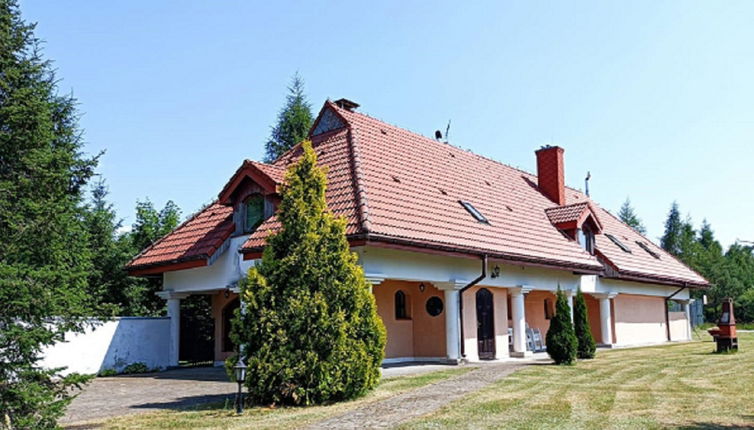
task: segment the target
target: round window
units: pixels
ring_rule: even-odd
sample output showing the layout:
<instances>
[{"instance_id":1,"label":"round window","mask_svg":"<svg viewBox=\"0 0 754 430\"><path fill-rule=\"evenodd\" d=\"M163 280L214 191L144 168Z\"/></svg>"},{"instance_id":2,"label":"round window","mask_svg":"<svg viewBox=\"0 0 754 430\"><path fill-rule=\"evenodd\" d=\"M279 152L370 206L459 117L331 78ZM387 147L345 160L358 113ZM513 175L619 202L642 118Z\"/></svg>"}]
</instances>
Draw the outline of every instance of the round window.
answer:
<instances>
[{"instance_id":1,"label":"round window","mask_svg":"<svg viewBox=\"0 0 754 430\"><path fill-rule=\"evenodd\" d=\"M442 313L443 309L443 300L436 296L433 296L428 299L426 303L426 309L428 314L432 316L437 316Z\"/></svg>"}]
</instances>

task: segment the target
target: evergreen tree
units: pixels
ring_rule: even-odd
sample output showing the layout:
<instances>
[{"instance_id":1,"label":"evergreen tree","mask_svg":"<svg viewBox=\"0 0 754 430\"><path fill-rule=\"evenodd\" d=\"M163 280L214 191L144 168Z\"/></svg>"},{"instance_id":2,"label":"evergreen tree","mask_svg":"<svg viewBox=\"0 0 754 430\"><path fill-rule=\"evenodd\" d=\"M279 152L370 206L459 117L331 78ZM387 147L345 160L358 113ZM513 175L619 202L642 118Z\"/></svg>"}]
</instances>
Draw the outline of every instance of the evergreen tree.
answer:
<instances>
[{"instance_id":1,"label":"evergreen tree","mask_svg":"<svg viewBox=\"0 0 754 430\"><path fill-rule=\"evenodd\" d=\"M681 254L681 237L684 226L680 216L680 213L677 202L673 202L665 223L665 230L661 240L661 247L672 254L677 255Z\"/></svg>"},{"instance_id":2,"label":"evergreen tree","mask_svg":"<svg viewBox=\"0 0 754 430\"><path fill-rule=\"evenodd\" d=\"M233 330L233 340L241 349L248 367L246 383L251 401L257 403L312 404L349 399L362 395L375 386L379 380L386 336L384 327L376 312L376 305L355 253L351 252L345 234L345 220L332 215L325 202L326 175L316 164L316 156L310 142L304 142L302 159L287 172L278 219L283 227L269 239L260 264L252 268L242 284L242 297L245 312L237 312Z\"/></svg>"},{"instance_id":3,"label":"evergreen tree","mask_svg":"<svg viewBox=\"0 0 754 430\"><path fill-rule=\"evenodd\" d=\"M113 314L117 313L127 306L127 302L125 293L129 286L129 279L123 267L133 255L129 248L124 247L119 238L118 231L122 225L122 221L118 219L112 204L107 201L108 190L105 183L101 178L93 187L91 191L91 199L84 216L84 221L88 232L89 246L90 253L94 256L88 280L90 297L97 298L103 312Z\"/></svg>"},{"instance_id":4,"label":"evergreen tree","mask_svg":"<svg viewBox=\"0 0 754 430\"><path fill-rule=\"evenodd\" d=\"M567 298L558 285L555 316L550 320L550 326L546 335L546 340L547 352L556 364L564 364L569 365L573 363L577 357L578 343L573 324L571 320L570 309Z\"/></svg>"},{"instance_id":5,"label":"evergreen tree","mask_svg":"<svg viewBox=\"0 0 754 430\"><path fill-rule=\"evenodd\" d=\"M641 220L636 213L630 202L628 197L622 205L618 214L618 217L625 223L641 234L646 234L646 229Z\"/></svg>"},{"instance_id":6,"label":"evergreen tree","mask_svg":"<svg viewBox=\"0 0 754 430\"><path fill-rule=\"evenodd\" d=\"M83 156L81 133L78 128L75 101L72 97L58 95L55 75L50 63L42 58L38 41L33 34L34 26L24 23L16 0L0 0L0 305L0 426L16 429L40 429L55 428L57 418L61 416L71 399L71 389L88 379L79 375L61 376L58 369L45 369L40 366L41 349L62 340L65 332L82 330L84 323L82 317L91 316L93 311L87 292L92 257L87 246L87 232L83 222L83 190L93 173L97 160Z\"/></svg>"},{"instance_id":7,"label":"evergreen tree","mask_svg":"<svg viewBox=\"0 0 754 430\"><path fill-rule=\"evenodd\" d=\"M137 202L135 223L133 223L131 232L123 237L121 245L126 246L130 249L131 256L134 256L162 237L174 230L179 224L181 213L177 205L173 201L168 201L161 211L157 211L152 203L148 200ZM165 301L154 294L162 289L162 281L158 278L131 278L128 287L125 293L127 306L123 309L128 315L157 316L164 314Z\"/></svg>"},{"instance_id":8,"label":"evergreen tree","mask_svg":"<svg viewBox=\"0 0 754 430\"><path fill-rule=\"evenodd\" d=\"M588 317L588 312L584 296L580 288L579 288L574 299L574 326L575 332L578 342L577 357L583 359L589 359L594 358L596 350L595 342L592 335Z\"/></svg>"},{"instance_id":9,"label":"evergreen tree","mask_svg":"<svg viewBox=\"0 0 754 430\"><path fill-rule=\"evenodd\" d=\"M313 121L313 116L311 111L311 107L304 93L304 81L297 72L293 77L291 85L288 88L288 94L286 98L286 103L279 113L276 124L272 129L270 138L266 144L266 151L265 162L271 162L275 160L288 150L300 142L307 138L310 129Z\"/></svg>"}]
</instances>

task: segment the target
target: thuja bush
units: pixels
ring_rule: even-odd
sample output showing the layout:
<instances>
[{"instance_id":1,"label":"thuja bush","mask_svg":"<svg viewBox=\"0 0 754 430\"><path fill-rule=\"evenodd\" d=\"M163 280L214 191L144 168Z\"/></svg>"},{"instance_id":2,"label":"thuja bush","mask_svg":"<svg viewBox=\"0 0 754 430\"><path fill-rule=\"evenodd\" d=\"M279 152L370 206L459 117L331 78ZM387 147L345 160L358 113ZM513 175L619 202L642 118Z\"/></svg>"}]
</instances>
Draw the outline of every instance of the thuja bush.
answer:
<instances>
[{"instance_id":1,"label":"thuja bush","mask_svg":"<svg viewBox=\"0 0 754 430\"><path fill-rule=\"evenodd\" d=\"M558 286L555 316L551 321L546 337L547 352L556 364L571 364L576 360L578 344L570 314L570 307L564 294Z\"/></svg>"},{"instance_id":2,"label":"thuja bush","mask_svg":"<svg viewBox=\"0 0 754 430\"><path fill-rule=\"evenodd\" d=\"M378 383L386 336L384 327L376 312L375 302L355 254L351 252L345 234L345 219L333 217L325 202L326 174L316 164L316 156L309 142L304 142L302 159L288 170L277 217L282 228L269 238L260 263L251 269L241 286L242 304L235 317L232 335L248 367L245 385L248 390L247 400L257 404L282 404L305 405L350 399L364 394ZM227 363L229 370L235 362L235 358Z\"/></svg>"},{"instance_id":3,"label":"thuja bush","mask_svg":"<svg viewBox=\"0 0 754 430\"><path fill-rule=\"evenodd\" d=\"M581 359L589 359L594 358L596 350L595 342L592 335L590 325L588 319L588 312L584 296L579 287L574 300L574 328L578 343L577 353L577 357Z\"/></svg>"}]
</instances>

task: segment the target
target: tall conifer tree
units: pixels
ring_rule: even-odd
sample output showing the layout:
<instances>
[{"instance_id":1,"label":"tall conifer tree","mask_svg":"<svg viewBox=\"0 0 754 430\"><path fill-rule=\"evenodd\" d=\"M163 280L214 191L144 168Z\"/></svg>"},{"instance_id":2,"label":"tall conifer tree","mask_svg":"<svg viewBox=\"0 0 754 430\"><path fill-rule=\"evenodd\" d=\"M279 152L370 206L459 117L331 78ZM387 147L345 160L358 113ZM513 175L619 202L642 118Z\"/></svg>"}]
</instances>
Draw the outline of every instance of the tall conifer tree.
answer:
<instances>
[{"instance_id":1,"label":"tall conifer tree","mask_svg":"<svg viewBox=\"0 0 754 430\"><path fill-rule=\"evenodd\" d=\"M569 365L573 363L577 357L578 342L571 317L571 311L566 296L558 285L556 297L556 308L554 317L550 321L550 326L546 335L547 354L554 360L556 364L564 364Z\"/></svg>"},{"instance_id":2,"label":"tall conifer tree","mask_svg":"<svg viewBox=\"0 0 754 430\"><path fill-rule=\"evenodd\" d=\"M287 172L281 205L277 214L282 228L269 239L260 264L252 268L242 286L242 295L245 311L237 313L233 331L234 342L239 345L248 366L246 384L251 400L256 403L312 404L354 398L374 387L379 380L386 336L384 327L376 312L376 305L356 256L350 249L345 234L345 219L334 217L327 207L325 199L326 177L322 169L316 167L316 155L309 142L304 142L302 159Z\"/></svg>"},{"instance_id":3,"label":"tall conifer tree","mask_svg":"<svg viewBox=\"0 0 754 430\"><path fill-rule=\"evenodd\" d=\"M272 129L270 138L266 144L266 149L265 162L272 162L288 150L308 137L307 136L313 121L312 110L304 92L304 82L300 75L296 73L293 78L291 84L288 88L288 94L286 98L286 103L279 113L276 124Z\"/></svg>"},{"instance_id":4,"label":"tall conifer tree","mask_svg":"<svg viewBox=\"0 0 754 430\"><path fill-rule=\"evenodd\" d=\"M675 255L680 255L681 237L683 226L683 222L681 219L679 208L677 202L673 202L665 223L665 228L664 233L661 239L661 247L667 251Z\"/></svg>"},{"instance_id":5,"label":"tall conifer tree","mask_svg":"<svg viewBox=\"0 0 754 430\"><path fill-rule=\"evenodd\" d=\"M636 213L630 202L628 197L622 205L618 214L618 217L625 223L641 234L646 234L646 229L641 220Z\"/></svg>"},{"instance_id":6,"label":"tall conifer tree","mask_svg":"<svg viewBox=\"0 0 754 430\"><path fill-rule=\"evenodd\" d=\"M583 359L589 359L594 358L596 350L595 342L592 335L588 317L588 312L584 295L579 287L574 300L574 328L578 343L577 357Z\"/></svg>"},{"instance_id":7,"label":"tall conifer tree","mask_svg":"<svg viewBox=\"0 0 754 430\"><path fill-rule=\"evenodd\" d=\"M97 159L83 156L81 134L78 128L75 101L72 97L58 95L53 67L41 55L39 41L33 34L34 26L23 22L16 0L0 0L0 304L0 424L20 429L53 429L71 398L70 388L85 379L75 375L59 378L58 370L41 368L40 361L42 349L61 340L65 331L82 329L82 317L92 316L92 307L87 293L88 275L92 267L83 218L83 189L93 174Z\"/></svg>"}]
</instances>

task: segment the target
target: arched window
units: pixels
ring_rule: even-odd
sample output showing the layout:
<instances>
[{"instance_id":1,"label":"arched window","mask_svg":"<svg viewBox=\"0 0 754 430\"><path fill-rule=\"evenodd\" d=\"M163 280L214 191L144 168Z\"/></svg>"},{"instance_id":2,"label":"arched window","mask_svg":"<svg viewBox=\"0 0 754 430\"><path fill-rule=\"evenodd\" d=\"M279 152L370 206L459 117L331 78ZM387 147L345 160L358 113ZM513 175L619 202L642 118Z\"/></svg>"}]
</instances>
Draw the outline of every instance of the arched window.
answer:
<instances>
[{"instance_id":1,"label":"arched window","mask_svg":"<svg viewBox=\"0 0 754 430\"><path fill-rule=\"evenodd\" d=\"M408 311L408 299L406 295L403 291L399 290L395 293L395 319L410 319L410 315Z\"/></svg>"},{"instance_id":2,"label":"arched window","mask_svg":"<svg viewBox=\"0 0 754 430\"><path fill-rule=\"evenodd\" d=\"M222 332L223 336L222 341L222 350L227 352L236 350L236 346L231 339L230 335L232 324L232 320L234 317L234 311L240 307L240 302L239 298L236 298L231 301L223 308L222 315Z\"/></svg>"},{"instance_id":3,"label":"arched window","mask_svg":"<svg viewBox=\"0 0 754 430\"><path fill-rule=\"evenodd\" d=\"M264 197L258 194L250 197L246 200L245 205L244 230L246 233L251 232L259 226L264 220Z\"/></svg>"}]
</instances>

